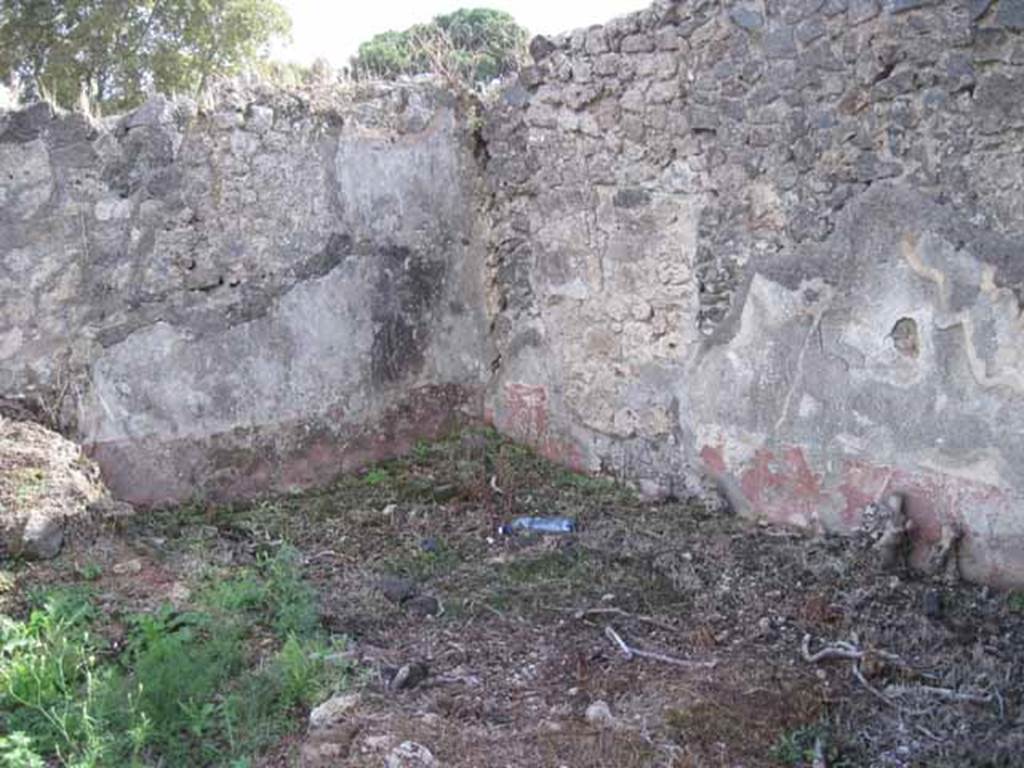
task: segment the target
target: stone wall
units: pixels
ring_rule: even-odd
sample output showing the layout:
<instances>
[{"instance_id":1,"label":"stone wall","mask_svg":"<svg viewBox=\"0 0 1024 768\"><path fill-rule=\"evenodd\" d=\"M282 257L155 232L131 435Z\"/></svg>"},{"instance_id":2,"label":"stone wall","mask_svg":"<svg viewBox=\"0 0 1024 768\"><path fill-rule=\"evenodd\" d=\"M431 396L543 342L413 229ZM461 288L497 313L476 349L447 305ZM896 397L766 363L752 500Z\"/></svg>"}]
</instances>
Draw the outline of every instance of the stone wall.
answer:
<instances>
[{"instance_id":1,"label":"stone wall","mask_svg":"<svg viewBox=\"0 0 1024 768\"><path fill-rule=\"evenodd\" d=\"M202 493L240 497L316 483L444 429L453 418L484 419L573 467L622 475L654 494L720 493L742 515L842 532L869 522L880 500L899 492L916 524L914 558L925 565L942 543L959 539L958 566L968 579L1024 584L1024 163L1024 0L757 0L660 2L610 24L532 43L534 60L479 118L429 83L374 86L347 92L224 91L207 106L157 98L130 115L101 124L39 106L0 115L0 397L40 401L85 443L119 496L156 503Z\"/></svg>"},{"instance_id":2,"label":"stone wall","mask_svg":"<svg viewBox=\"0 0 1024 768\"><path fill-rule=\"evenodd\" d=\"M663 3L608 24L532 43L534 63L507 92L486 126L493 209L490 301L500 362L489 407L498 426L570 464L624 473L655 493L687 493L711 476L738 511L771 520L848 531L886 494L901 492L918 527L916 558L923 563L939 540L963 533L959 566L971 578L997 582L1024 581L1024 343L1020 302L1024 279L1024 2L930 2L923 0L778 0Z\"/></svg>"},{"instance_id":3,"label":"stone wall","mask_svg":"<svg viewBox=\"0 0 1024 768\"><path fill-rule=\"evenodd\" d=\"M60 416L102 466L111 489L130 501L153 503L209 494L231 497L325 482L345 468L400 450L416 438L435 435L460 413L479 419L488 353L481 296L482 263L475 234L476 165L471 138L456 100L435 87L421 85L367 88L347 93L284 93L272 89L224 90L207 106L157 97L132 114L100 124L80 115L56 115L42 104L0 118L0 395L35 399Z\"/></svg>"}]
</instances>

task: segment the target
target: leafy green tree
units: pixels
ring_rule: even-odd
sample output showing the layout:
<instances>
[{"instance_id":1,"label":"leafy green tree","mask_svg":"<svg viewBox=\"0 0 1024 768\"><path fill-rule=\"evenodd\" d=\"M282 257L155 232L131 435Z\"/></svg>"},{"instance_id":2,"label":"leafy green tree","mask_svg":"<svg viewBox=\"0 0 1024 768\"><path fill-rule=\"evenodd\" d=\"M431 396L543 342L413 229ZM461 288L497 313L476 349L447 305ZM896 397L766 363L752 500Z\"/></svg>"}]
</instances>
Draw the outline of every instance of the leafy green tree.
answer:
<instances>
[{"instance_id":1,"label":"leafy green tree","mask_svg":"<svg viewBox=\"0 0 1024 768\"><path fill-rule=\"evenodd\" d=\"M402 31L390 31L377 35L361 45L352 61L352 67L357 73L385 77L435 72L469 83L484 83L515 69L523 57L528 34L508 13L490 9L478 8L460 10L435 17L430 23L417 25Z\"/></svg>"},{"instance_id":2,"label":"leafy green tree","mask_svg":"<svg viewBox=\"0 0 1024 768\"><path fill-rule=\"evenodd\" d=\"M147 91L195 93L212 77L233 74L265 53L270 40L290 32L290 19L276 0L0 0L0 80L18 83L22 95L29 98L43 95L68 108L84 96L105 111L123 109L142 102Z\"/></svg>"}]
</instances>

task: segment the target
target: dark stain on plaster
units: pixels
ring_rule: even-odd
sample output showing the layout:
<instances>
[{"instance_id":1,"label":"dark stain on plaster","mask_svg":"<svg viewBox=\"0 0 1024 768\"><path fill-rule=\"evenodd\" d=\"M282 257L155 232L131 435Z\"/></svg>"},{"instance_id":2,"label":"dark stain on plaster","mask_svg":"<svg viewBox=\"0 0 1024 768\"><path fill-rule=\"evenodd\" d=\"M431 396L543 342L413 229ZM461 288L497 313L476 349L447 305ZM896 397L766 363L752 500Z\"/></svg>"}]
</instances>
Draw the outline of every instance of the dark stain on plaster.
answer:
<instances>
[{"instance_id":1,"label":"dark stain on plaster","mask_svg":"<svg viewBox=\"0 0 1024 768\"><path fill-rule=\"evenodd\" d=\"M651 194L643 189L629 188L618 190L613 198L613 205L617 207L630 209L642 207L651 203Z\"/></svg>"},{"instance_id":2,"label":"dark stain on plaster","mask_svg":"<svg viewBox=\"0 0 1024 768\"><path fill-rule=\"evenodd\" d=\"M342 263L353 251L353 240L351 236L345 233L331 232L328 237L324 247L296 269L296 276L298 281L325 276Z\"/></svg>"},{"instance_id":3,"label":"dark stain on plaster","mask_svg":"<svg viewBox=\"0 0 1024 768\"><path fill-rule=\"evenodd\" d=\"M371 376L375 384L393 383L403 379L406 373L421 368L424 360L422 345L417 343L417 328L399 313L390 314L375 322L371 353Z\"/></svg>"},{"instance_id":4,"label":"dark stain on plaster","mask_svg":"<svg viewBox=\"0 0 1024 768\"><path fill-rule=\"evenodd\" d=\"M431 314L441 298L446 274L445 261L427 258L406 247L389 245L381 248L375 256L378 270L371 302L371 312L374 328L371 349L371 378L374 384L390 384L404 379L422 369L429 340Z\"/></svg>"},{"instance_id":5,"label":"dark stain on plaster","mask_svg":"<svg viewBox=\"0 0 1024 768\"><path fill-rule=\"evenodd\" d=\"M910 358L917 358L920 351L920 342L917 323L913 318L904 317L898 320L890 333L893 345L900 354Z\"/></svg>"}]
</instances>

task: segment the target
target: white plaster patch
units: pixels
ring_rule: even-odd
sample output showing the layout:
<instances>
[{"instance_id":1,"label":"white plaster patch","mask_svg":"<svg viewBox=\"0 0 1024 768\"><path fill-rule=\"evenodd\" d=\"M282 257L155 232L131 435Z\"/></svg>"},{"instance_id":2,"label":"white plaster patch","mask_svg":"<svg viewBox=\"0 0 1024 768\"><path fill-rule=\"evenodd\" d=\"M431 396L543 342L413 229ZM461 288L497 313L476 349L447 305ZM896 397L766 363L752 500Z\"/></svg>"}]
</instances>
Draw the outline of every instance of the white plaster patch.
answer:
<instances>
[{"instance_id":1,"label":"white plaster patch","mask_svg":"<svg viewBox=\"0 0 1024 768\"><path fill-rule=\"evenodd\" d=\"M131 214L132 206L131 201L127 199L112 198L97 201L94 208L94 214L96 219L102 222L113 220L119 220L128 218Z\"/></svg>"},{"instance_id":2,"label":"white plaster patch","mask_svg":"<svg viewBox=\"0 0 1024 768\"><path fill-rule=\"evenodd\" d=\"M799 417L806 419L810 419L817 415L821 410L821 404L813 397L806 393L804 393L801 398L798 409Z\"/></svg>"}]
</instances>

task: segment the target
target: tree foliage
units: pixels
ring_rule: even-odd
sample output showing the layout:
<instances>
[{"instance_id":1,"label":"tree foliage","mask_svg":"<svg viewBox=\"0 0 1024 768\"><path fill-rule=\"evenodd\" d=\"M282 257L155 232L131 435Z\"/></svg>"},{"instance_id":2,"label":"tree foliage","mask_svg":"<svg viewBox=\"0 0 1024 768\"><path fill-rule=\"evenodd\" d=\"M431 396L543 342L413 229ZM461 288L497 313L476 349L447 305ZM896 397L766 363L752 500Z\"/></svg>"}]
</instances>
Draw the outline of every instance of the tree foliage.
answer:
<instances>
[{"instance_id":1,"label":"tree foliage","mask_svg":"<svg viewBox=\"0 0 1024 768\"><path fill-rule=\"evenodd\" d=\"M357 73L386 77L436 72L470 83L485 83L516 68L525 50L527 33L508 13L489 9L459 9L452 13L438 16L428 23L413 26L401 32L391 31L379 34L361 45L352 61L353 68Z\"/></svg>"},{"instance_id":2,"label":"tree foliage","mask_svg":"<svg viewBox=\"0 0 1024 768\"><path fill-rule=\"evenodd\" d=\"M212 77L233 74L262 55L272 39L290 31L290 19L276 0L0 0L0 80L17 83L24 97L46 96L68 108L84 96L104 110L122 109L140 103L148 91L195 93Z\"/></svg>"}]
</instances>

